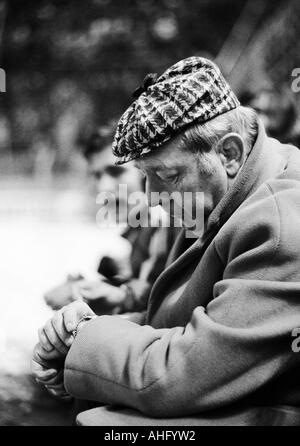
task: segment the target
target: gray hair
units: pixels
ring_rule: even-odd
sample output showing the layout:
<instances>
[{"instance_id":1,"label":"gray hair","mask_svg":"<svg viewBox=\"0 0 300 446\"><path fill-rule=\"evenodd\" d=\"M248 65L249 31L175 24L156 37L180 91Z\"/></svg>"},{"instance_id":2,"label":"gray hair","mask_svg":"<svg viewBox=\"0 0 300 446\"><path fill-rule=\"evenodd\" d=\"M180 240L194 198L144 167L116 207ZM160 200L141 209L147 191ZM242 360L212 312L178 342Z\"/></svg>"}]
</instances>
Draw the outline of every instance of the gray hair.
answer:
<instances>
[{"instance_id":1,"label":"gray hair","mask_svg":"<svg viewBox=\"0 0 300 446\"><path fill-rule=\"evenodd\" d=\"M211 120L204 123L197 123L185 130L180 139L184 149L204 154L215 148L219 140L228 133L234 132L241 136L245 143L247 155L249 153L256 139L258 130L258 118L256 113L252 108L240 106L237 108L227 112Z\"/></svg>"}]
</instances>

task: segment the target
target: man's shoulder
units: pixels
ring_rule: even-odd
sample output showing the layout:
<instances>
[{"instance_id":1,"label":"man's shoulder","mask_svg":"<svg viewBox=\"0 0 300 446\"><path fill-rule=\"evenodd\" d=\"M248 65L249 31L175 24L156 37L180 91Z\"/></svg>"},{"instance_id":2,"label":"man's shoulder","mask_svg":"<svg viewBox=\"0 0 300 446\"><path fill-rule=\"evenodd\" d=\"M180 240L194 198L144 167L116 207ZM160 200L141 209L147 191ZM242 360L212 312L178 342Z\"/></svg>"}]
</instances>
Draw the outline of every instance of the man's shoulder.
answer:
<instances>
[{"instance_id":1,"label":"man's shoulder","mask_svg":"<svg viewBox=\"0 0 300 446\"><path fill-rule=\"evenodd\" d=\"M263 248L266 254L270 256L282 254L300 258L300 182L283 176L269 180L264 183L249 197L240 206L222 228L216 237L215 241L217 248L224 252L237 254L249 250Z\"/></svg>"},{"instance_id":2,"label":"man's shoulder","mask_svg":"<svg viewBox=\"0 0 300 446\"><path fill-rule=\"evenodd\" d=\"M300 218L300 150L296 153L294 152L292 159L281 173L276 176L265 181L245 200L232 216L228 223L232 224L234 223L239 224L241 220L247 220L248 224L253 225L261 219L264 221L269 221L273 224L277 224L272 217L279 214L281 219Z\"/></svg>"}]
</instances>

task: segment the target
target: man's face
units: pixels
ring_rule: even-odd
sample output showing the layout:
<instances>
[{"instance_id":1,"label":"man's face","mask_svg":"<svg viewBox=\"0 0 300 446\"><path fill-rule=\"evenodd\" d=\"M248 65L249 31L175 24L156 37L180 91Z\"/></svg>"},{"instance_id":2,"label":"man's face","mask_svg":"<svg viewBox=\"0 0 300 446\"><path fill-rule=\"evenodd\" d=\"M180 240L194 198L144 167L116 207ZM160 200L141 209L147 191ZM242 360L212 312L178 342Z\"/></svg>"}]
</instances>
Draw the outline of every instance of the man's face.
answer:
<instances>
[{"instance_id":1,"label":"man's face","mask_svg":"<svg viewBox=\"0 0 300 446\"><path fill-rule=\"evenodd\" d=\"M96 195L102 192L109 192L114 194L118 207L122 202L126 201L130 193L143 190L142 189L141 175L131 165L117 166L115 164L115 160L109 145L100 152L93 155L88 162L88 168L89 174L93 181L93 188ZM119 184L123 184L127 185L127 195L121 196L119 193L125 190L119 189Z\"/></svg>"},{"instance_id":2,"label":"man's face","mask_svg":"<svg viewBox=\"0 0 300 446\"><path fill-rule=\"evenodd\" d=\"M166 191L169 195L173 192L180 192L182 199L177 207L176 203L170 213L176 220L181 220L183 213L183 207L189 207L192 211L192 215L196 216L196 209L200 207L206 219L224 195L228 189L228 179L226 171L222 163L220 155L213 150L205 155L205 161L200 154L193 153L183 149L181 141L176 137L159 149L143 158L135 161L135 166L142 171L146 178L146 190L149 204L151 205L151 192L156 192L161 193ZM170 211L168 203L162 200L161 205L166 212ZM192 192L190 200L183 200L184 192ZM188 222L183 221L184 226L190 227L190 217L188 212L187 217ZM201 192L200 198L196 196L195 192Z\"/></svg>"}]
</instances>

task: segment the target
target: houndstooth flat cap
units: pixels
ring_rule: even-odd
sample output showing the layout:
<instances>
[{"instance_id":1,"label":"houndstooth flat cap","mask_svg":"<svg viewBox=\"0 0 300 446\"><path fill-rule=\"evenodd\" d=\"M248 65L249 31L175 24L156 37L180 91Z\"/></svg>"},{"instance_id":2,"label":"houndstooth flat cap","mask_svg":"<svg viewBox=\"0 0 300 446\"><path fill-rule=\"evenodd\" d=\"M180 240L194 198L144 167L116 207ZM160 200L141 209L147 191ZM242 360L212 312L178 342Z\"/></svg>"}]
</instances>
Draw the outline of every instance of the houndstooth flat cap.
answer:
<instances>
[{"instance_id":1,"label":"houndstooth flat cap","mask_svg":"<svg viewBox=\"0 0 300 446\"><path fill-rule=\"evenodd\" d=\"M233 109L240 105L238 100L216 65L207 59L199 57L191 57L178 62L169 68L159 77L155 74L147 75L142 86L137 89L134 93L135 100L122 116L118 124L112 148L114 155L118 158L116 164L122 164L140 157L151 152L165 143L173 137L181 130L194 123L202 123Z\"/></svg>"}]
</instances>

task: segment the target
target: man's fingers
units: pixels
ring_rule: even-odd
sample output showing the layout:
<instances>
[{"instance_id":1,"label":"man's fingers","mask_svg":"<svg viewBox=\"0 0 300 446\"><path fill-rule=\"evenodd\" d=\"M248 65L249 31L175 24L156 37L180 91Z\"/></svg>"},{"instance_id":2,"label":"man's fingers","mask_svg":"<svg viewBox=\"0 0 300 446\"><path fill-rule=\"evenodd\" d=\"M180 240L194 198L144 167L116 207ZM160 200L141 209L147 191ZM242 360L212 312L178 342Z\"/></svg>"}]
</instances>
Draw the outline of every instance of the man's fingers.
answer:
<instances>
[{"instance_id":1,"label":"man's fingers","mask_svg":"<svg viewBox=\"0 0 300 446\"><path fill-rule=\"evenodd\" d=\"M61 381L60 383L54 384L45 384L45 386L47 389L51 389L59 391L63 391L66 392L65 389L63 382Z\"/></svg>"},{"instance_id":2,"label":"man's fingers","mask_svg":"<svg viewBox=\"0 0 300 446\"><path fill-rule=\"evenodd\" d=\"M48 352L52 351L54 348L52 344L50 342L45 333L43 328L39 328L38 333L38 337L41 344L44 349Z\"/></svg>"},{"instance_id":3,"label":"man's fingers","mask_svg":"<svg viewBox=\"0 0 300 446\"><path fill-rule=\"evenodd\" d=\"M72 331L76 329L78 323L83 316L88 315L94 316L95 314L92 310L86 303L82 302L73 302L73 303L69 305L63 309L63 314L65 327L67 331L71 333Z\"/></svg>"},{"instance_id":4,"label":"man's fingers","mask_svg":"<svg viewBox=\"0 0 300 446\"><path fill-rule=\"evenodd\" d=\"M71 305L65 310L64 315L64 324L66 329L70 334L76 327L78 322L77 309L72 305Z\"/></svg>"},{"instance_id":5,"label":"man's fingers","mask_svg":"<svg viewBox=\"0 0 300 446\"><path fill-rule=\"evenodd\" d=\"M32 361L31 371L32 371L33 376L37 379L42 381L46 381L57 376L58 373L56 369L52 368L50 368L48 369L39 364L35 361Z\"/></svg>"},{"instance_id":6,"label":"man's fingers","mask_svg":"<svg viewBox=\"0 0 300 446\"><path fill-rule=\"evenodd\" d=\"M103 300L104 298L103 294L102 293L101 294L99 289L95 290L93 289L87 290L89 289L83 289L81 292L81 294L84 299L91 300L97 300L95 299Z\"/></svg>"},{"instance_id":7,"label":"man's fingers","mask_svg":"<svg viewBox=\"0 0 300 446\"><path fill-rule=\"evenodd\" d=\"M55 378L57 374L57 370L53 369L48 369L50 370L40 371L36 371L34 374L35 379L36 377L36 381L44 384L49 382L54 378Z\"/></svg>"},{"instance_id":8,"label":"man's fingers","mask_svg":"<svg viewBox=\"0 0 300 446\"><path fill-rule=\"evenodd\" d=\"M62 342L64 344L68 347L70 347L74 339L72 335L69 333L67 331L64 324L64 320L63 316L62 311L58 311L53 317L51 321L52 325L58 336Z\"/></svg>"},{"instance_id":9,"label":"man's fingers","mask_svg":"<svg viewBox=\"0 0 300 446\"><path fill-rule=\"evenodd\" d=\"M71 294L72 298L71 301L80 301L82 300L81 289L80 282L76 282L71 284Z\"/></svg>"},{"instance_id":10,"label":"man's fingers","mask_svg":"<svg viewBox=\"0 0 300 446\"><path fill-rule=\"evenodd\" d=\"M86 282L81 285L81 289L80 290L82 297L84 297L92 299L101 298L105 296L107 291L107 283L102 281L95 281L93 282Z\"/></svg>"},{"instance_id":11,"label":"man's fingers","mask_svg":"<svg viewBox=\"0 0 300 446\"><path fill-rule=\"evenodd\" d=\"M63 383L63 375L62 371L59 371L55 370L56 373L52 375L46 376L47 375L40 377L36 377L36 381L41 384L55 386L60 384Z\"/></svg>"},{"instance_id":12,"label":"man's fingers","mask_svg":"<svg viewBox=\"0 0 300 446\"><path fill-rule=\"evenodd\" d=\"M68 394L64 388L53 389L53 388L46 386L47 389L50 394L54 397L60 399L68 401L73 399L72 398L69 394Z\"/></svg>"},{"instance_id":13,"label":"man's fingers","mask_svg":"<svg viewBox=\"0 0 300 446\"><path fill-rule=\"evenodd\" d=\"M58 371L54 369L45 370L42 366L38 365L36 368L34 375L36 379L36 382L44 386L49 392L53 396L65 399L72 397L68 394L65 389L63 379L63 375L62 371Z\"/></svg>"},{"instance_id":14,"label":"man's fingers","mask_svg":"<svg viewBox=\"0 0 300 446\"><path fill-rule=\"evenodd\" d=\"M59 351L54 348L51 352L46 351L39 343L40 347L40 348L37 354L39 356L37 357L38 361L36 361L42 363L40 364L47 363L48 363L54 360L56 361L58 360L62 360L63 356Z\"/></svg>"},{"instance_id":15,"label":"man's fingers","mask_svg":"<svg viewBox=\"0 0 300 446\"><path fill-rule=\"evenodd\" d=\"M96 287L101 286L102 282L102 280L98 279L100 280L94 281L96 280L92 281L85 280L78 282L78 286L79 285L81 289L85 289L87 290L94 289Z\"/></svg>"},{"instance_id":16,"label":"man's fingers","mask_svg":"<svg viewBox=\"0 0 300 446\"><path fill-rule=\"evenodd\" d=\"M42 370L35 369L33 373L34 375L37 379L45 381L50 379L57 375L57 370L53 369L40 369Z\"/></svg>"},{"instance_id":17,"label":"man's fingers","mask_svg":"<svg viewBox=\"0 0 300 446\"><path fill-rule=\"evenodd\" d=\"M68 351L68 349L64 343L63 343L58 335L55 330L52 324L52 319L48 320L45 326L44 327L44 332L49 341L54 348L59 351L62 355L66 355Z\"/></svg>"}]
</instances>

